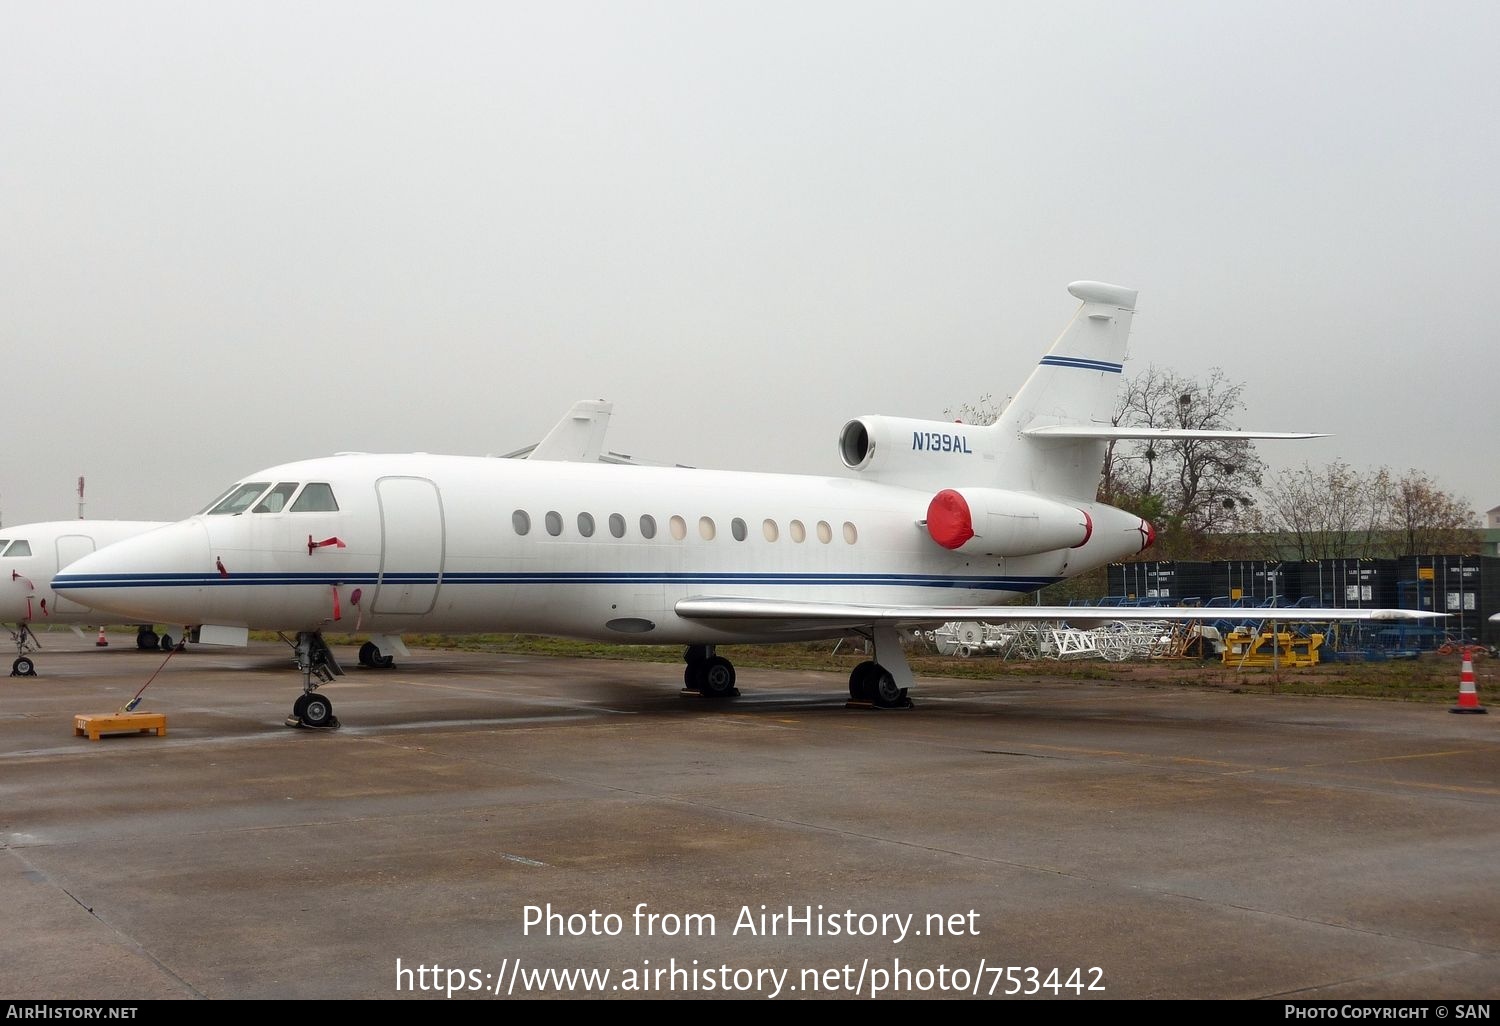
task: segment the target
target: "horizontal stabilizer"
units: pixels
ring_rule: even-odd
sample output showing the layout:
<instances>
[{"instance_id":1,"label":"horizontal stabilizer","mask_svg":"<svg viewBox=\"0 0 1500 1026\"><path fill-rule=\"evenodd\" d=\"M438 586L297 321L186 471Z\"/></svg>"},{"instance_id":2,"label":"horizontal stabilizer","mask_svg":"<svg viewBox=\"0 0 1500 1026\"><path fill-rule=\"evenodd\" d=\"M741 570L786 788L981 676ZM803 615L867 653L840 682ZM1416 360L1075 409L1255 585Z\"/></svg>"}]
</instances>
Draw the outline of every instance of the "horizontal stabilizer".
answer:
<instances>
[{"instance_id":1,"label":"horizontal stabilizer","mask_svg":"<svg viewBox=\"0 0 1500 1026\"><path fill-rule=\"evenodd\" d=\"M1264 439L1302 439L1328 437L1327 433L1158 428L1105 425L1049 425L1026 428L1021 433L1026 436L1036 438L1113 440L1134 439L1214 439L1237 440Z\"/></svg>"}]
</instances>

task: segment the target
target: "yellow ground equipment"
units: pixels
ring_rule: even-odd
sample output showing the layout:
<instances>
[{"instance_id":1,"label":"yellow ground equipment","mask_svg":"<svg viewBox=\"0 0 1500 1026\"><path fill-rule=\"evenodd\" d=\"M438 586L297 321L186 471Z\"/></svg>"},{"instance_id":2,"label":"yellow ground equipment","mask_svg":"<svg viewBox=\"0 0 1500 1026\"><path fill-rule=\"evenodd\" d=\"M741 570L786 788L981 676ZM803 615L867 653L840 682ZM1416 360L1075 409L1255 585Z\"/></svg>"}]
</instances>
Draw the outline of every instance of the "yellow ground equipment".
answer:
<instances>
[{"instance_id":1,"label":"yellow ground equipment","mask_svg":"<svg viewBox=\"0 0 1500 1026\"><path fill-rule=\"evenodd\" d=\"M1282 630L1274 632L1267 626L1256 629L1241 626L1226 634L1222 660L1226 666L1245 667L1296 667L1318 665L1320 649L1324 638L1322 633L1298 634Z\"/></svg>"},{"instance_id":2,"label":"yellow ground equipment","mask_svg":"<svg viewBox=\"0 0 1500 1026\"><path fill-rule=\"evenodd\" d=\"M91 740L98 741L103 734L132 733L152 733L159 737L166 735L166 717L160 713L116 712L111 714L93 715L81 714L74 717L74 736L87 736Z\"/></svg>"}]
</instances>

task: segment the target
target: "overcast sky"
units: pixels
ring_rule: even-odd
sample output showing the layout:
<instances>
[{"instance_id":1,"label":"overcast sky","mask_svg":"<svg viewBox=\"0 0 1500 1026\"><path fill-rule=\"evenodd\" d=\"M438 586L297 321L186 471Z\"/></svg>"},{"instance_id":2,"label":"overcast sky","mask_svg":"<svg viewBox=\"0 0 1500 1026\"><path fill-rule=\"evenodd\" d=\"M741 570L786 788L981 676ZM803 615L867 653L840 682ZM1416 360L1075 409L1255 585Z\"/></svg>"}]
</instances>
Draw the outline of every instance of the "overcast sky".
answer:
<instances>
[{"instance_id":1,"label":"overcast sky","mask_svg":"<svg viewBox=\"0 0 1500 1026\"><path fill-rule=\"evenodd\" d=\"M75 481L85 474L89 517L179 519L259 467L343 450L499 453L536 441L580 397L614 401L609 447L655 460L725 468L843 474L834 443L844 420L867 412L931 418L983 394L1010 395L1076 308L1066 283L1095 278L1140 289L1127 375L1154 363L1197 377L1217 366L1248 386L1238 427L1335 431L1328 441L1259 443L1273 467L1343 459L1357 468L1420 468L1481 511L1500 503L1494 319L1500 256L1500 3L875 3L869 2L79 3L0 0L0 323L9 442L0 451L0 516L5 524L76 516Z\"/></svg>"}]
</instances>

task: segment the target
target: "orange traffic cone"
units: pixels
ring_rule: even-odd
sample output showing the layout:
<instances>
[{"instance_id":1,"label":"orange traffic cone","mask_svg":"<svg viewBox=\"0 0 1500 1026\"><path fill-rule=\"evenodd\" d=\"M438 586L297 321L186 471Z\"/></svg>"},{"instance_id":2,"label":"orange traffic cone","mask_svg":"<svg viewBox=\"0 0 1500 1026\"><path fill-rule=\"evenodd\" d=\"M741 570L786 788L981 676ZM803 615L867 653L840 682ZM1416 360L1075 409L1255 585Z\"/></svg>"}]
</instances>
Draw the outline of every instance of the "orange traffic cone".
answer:
<instances>
[{"instance_id":1,"label":"orange traffic cone","mask_svg":"<svg viewBox=\"0 0 1500 1026\"><path fill-rule=\"evenodd\" d=\"M1484 714L1489 711L1479 704L1472 663L1471 650L1467 645L1463 651L1463 656L1458 703L1449 712L1467 714Z\"/></svg>"},{"instance_id":2,"label":"orange traffic cone","mask_svg":"<svg viewBox=\"0 0 1500 1026\"><path fill-rule=\"evenodd\" d=\"M109 644L106 637L104 628L101 624L96 642L96 646L101 647L107 647Z\"/></svg>"}]
</instances>

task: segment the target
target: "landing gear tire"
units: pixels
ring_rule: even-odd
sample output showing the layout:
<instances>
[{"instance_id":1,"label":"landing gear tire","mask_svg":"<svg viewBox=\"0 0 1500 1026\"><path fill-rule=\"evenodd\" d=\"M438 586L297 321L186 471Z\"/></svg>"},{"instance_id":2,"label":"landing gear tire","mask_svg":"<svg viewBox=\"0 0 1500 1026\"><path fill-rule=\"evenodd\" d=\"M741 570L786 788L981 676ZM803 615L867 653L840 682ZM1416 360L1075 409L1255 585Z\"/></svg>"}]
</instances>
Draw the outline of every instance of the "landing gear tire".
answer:
<instances>
[{"instance_id":1,"label":"landing gear tire","mask_svg":"<svg viewBox=\"0 0 1500 1026\"><path fill-rule=\"evenodd\" d=\"M689 663L684 670L684 687L690 690L699 691L703 690L703 663Z\"/></svg>"},{"instance_id":2,"label":"landing gear tire","mask_svg":"<svg viewBox=\"0 0 1500 1026\"><path fill-rule=\"evenodd\" d=\"M324 697L315 693L302 696L306 701L299 717L304 725L313 728L325 728L334 724L333 708L330 701Z\"/></svg>"},{"instance_id":3,"label":"landing gear tire","mask_svg":"<svg viewBox=\"0 0 1500 1026\"><path fill-rule=\"evenodd\" d=\"M699 691L707 698L727 698L738 694L735 685L736 674L731 662L724 658L716 656L707 659L701 666Z\"/></svg>"},{"instance_id":4,"label":"landing gear tire","mask_svg":"<svg viewBox=\"0 0 1500 1026\"><path fill-rule=\"evenodd\" d=\"M30 677L36 676L33 660L24 656L19 656L13 663L11 676Z\"/></svg>"},{"instance_id":5,"label":"landing gear tire","mask_svg":"<svg viewBox=\"0 0 1500 1026\"><path fill-rule=\"evenodd\" d=\"M159 645L161 651L171 651L175 644L174 640L169 633L163 633L160 637Z\"/></svg>"},{"instance_id":6,"label":"landing gear tire","mask_svg":"<svg viewBox=\"0 0 1500 1026\"><path fill-rule=\"evenodd\" d=\"M874 674L880 671L880 667L872 661L866 661L857 665L851 672L849 680L849 688L850 700L858 702L873 702L875 698L873 679Z\"/></svg>"},{"instance_id":7,"label":"landing gear tire","mask_svg":"<svg viewBox=\"0 0 1500 1026\"><path fill-rule=\"evenodd\" d=\"M307 706L312 697L311 693L304 693L298 697L294 703L292 714L295 719L305 722Z\"/></svg>"},{"instance_id":8,"label":"landing gear tire","mask_svg":"<svg viewBox=\"0 0 1500 1026\"><path fill-rule=\"evenodd\" d=\"M382 655L378 646L368 641L362 644L358 652L358 660L360 665L370 668L391 668L394 664L394 657Z\"/></svg>"},{"instance_id":9,"label":"landing gear tire","mask_svg":"<svg viewBox=\"0 0 1500 1026\"><path fill-rule=\"evenodd\" d=\"M153 631L148 628L143 628L138 630L136 641L138 650L147 651L157 650L159 642L157 635Z\"/></svg>"},{"instance_id":10,"label":"landing gear tire","mask_svg":"<svg viewBox=\"0 0 1500 1026\"><path fill-rule=\"evenodd\" d=\"M899 686L890 672L874 661L865 661L856 666L850 676L849 690L851 702L868 703L878 708L907 708L911 705L906 689Z\"/></svg>"},{"instance_id":11,"label":"landing gear tire","mask_svg":"<svg viewBox=\"0 0 1500 1026\"><path fill-rule=\"evenodd\" d=\"M874 703L880 708L898 708L907 704L906 689L899 687L894 678L889 672L877 664L875 673L871 675L870 684L873 694Z\"/></svg>"}]
</instances>

